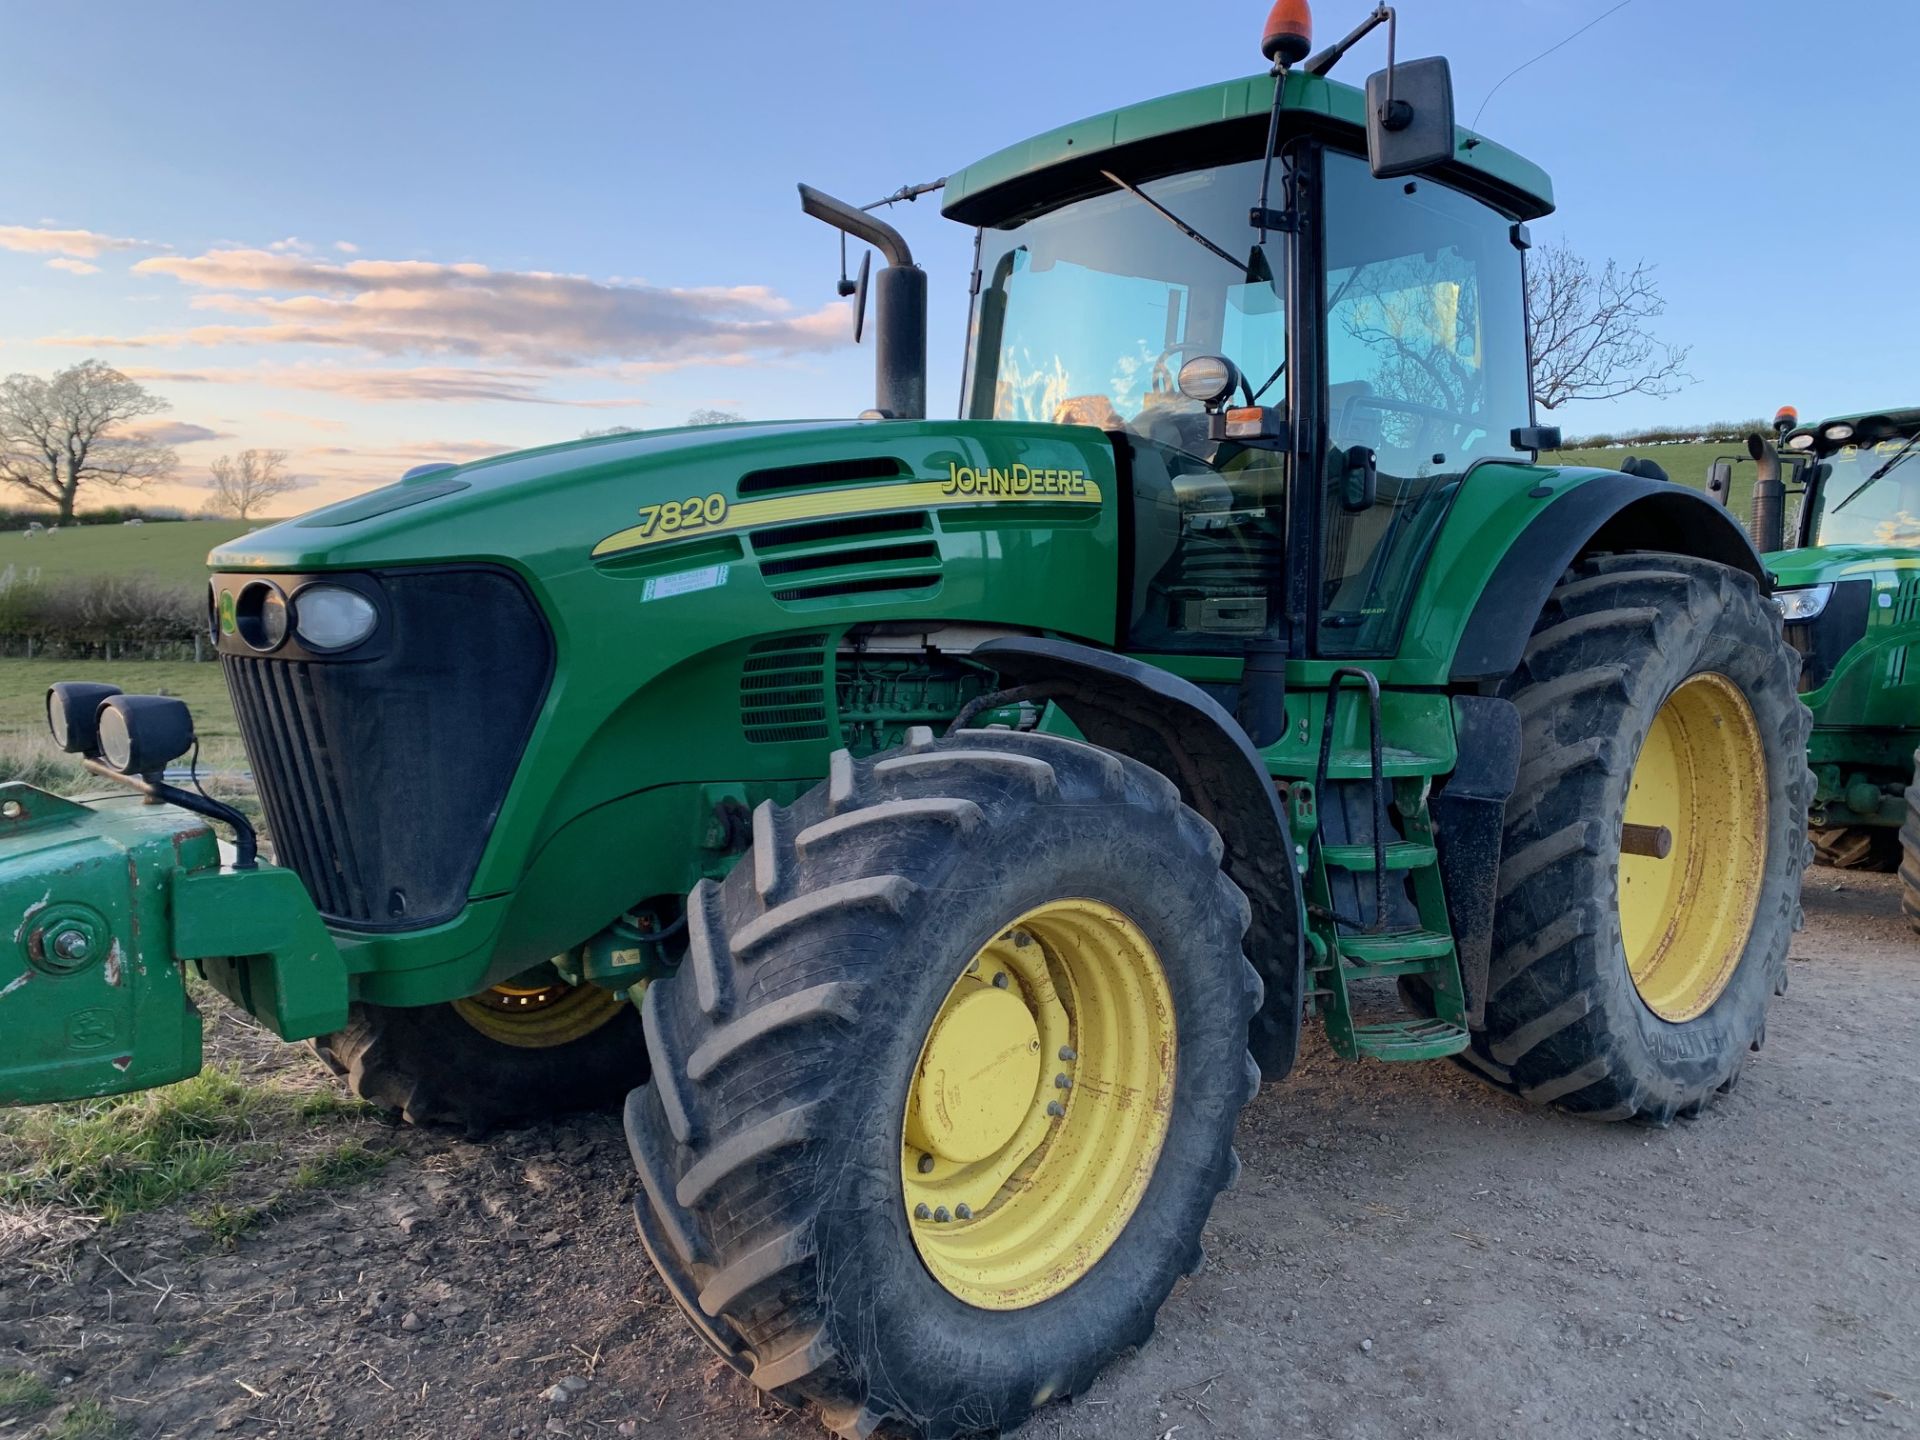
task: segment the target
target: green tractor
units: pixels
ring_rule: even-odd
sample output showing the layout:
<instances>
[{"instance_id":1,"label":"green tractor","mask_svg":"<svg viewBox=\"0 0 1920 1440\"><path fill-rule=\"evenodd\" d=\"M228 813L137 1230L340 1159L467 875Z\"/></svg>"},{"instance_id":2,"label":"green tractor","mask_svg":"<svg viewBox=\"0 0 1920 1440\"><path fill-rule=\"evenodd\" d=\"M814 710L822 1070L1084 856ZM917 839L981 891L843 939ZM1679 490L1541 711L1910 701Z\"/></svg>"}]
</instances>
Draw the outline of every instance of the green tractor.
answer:
<instances>
[{"instance_id":1,"label":"green tractor","mask_svg":"<svg viewBox=\"0 0 1920 1440\"><path fill-rule=\"evenodd\" d=\"M1306 1018L1352 1061L1458 1060L1528 1104L1664 1126L1733 1086L1784 981L1805 853L1807 719L1762 562L1723 506L1655 479L1537 465L1524 314L1527 225L1553 206L1542 171L1454 122L1445 60L1399 61L1354 90L1326 72L1387 10L1309 61L1303 4L1281 0L1264 39L1273 71L1141 104L1045 133L952 175L942 206L978 240L961 419L925 419L925 281L903 237L868 213L807 190L804 205L876 247L878 405L866 418L621 434L434 470L223 546L212 555L210 621L265 809L275 863L261 861L246 820L165 777L193 733L181 702L69 683L48 697L58 742L139 793L80 804L16 784L0 792L2 1100L20 1104L120 1092L189 1076L201 1061L187 968L289 1039L310 1039L359 1094L417 1120L485 1127L624 1099L640 1241L693 1327L753 1384L851 1436L1009 1428L1148 1336L1236 1162L1238 1110L1292 1065Z\"/></svg>"},{"instance_id":2,"label":"green tractor","mask_svg":"<svg viewBox=\"0 0 1920 1440\"><path fill-rule=\"evenodd\" d=\"M1818 858L1826 864L1890 871L1902 865L1902 829L1914 808L1915 750L1920 744L1920 664L1908 674L1908 648L1920 640L1920 419L1920 408L1839 416L1803 427L1790 407L1776 417L1778 448L1757 439L1749 445L1757 465L1752 538L1775 576L1787 640L1803 657L1799 688L1813 715L1809 760L1818 784L1808 822ZM1906 912L1920 926L1920 824L1916 819L1907 842L1916 859L1904 866ZM1800 496L1791 530L1785 522L1785 496Z\"/></svg>"}]
</instances>

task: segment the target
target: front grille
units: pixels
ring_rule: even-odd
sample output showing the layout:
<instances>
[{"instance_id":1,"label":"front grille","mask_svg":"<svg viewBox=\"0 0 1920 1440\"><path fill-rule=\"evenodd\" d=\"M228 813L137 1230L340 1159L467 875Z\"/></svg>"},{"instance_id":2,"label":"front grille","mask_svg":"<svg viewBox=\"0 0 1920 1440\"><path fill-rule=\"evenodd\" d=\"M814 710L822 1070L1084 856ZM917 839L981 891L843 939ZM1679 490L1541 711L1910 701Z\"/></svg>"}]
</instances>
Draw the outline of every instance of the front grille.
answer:
<instances>
[{"instance_id":1,"label":"front grille","mask_svg":"<svg viewBox=\"0 0 1920 1440\"><path fill-rule=\"evenodd\" d=\"M512 576L492 569L449 567L372 576L384 601L381 632L361 650L370 655L296 659L240 654L223 644L223 667L266 816L275 858L299 875L323 916L347 928L385 930L417 928L447 920L461 909L547 688L552 664L551 640L534 602Z\"/></svg>"},{"instance_id":2,"label":"front grille","mask_svg":"<svg viewBox=\"0 0 1920 1440\"><path fill-rule=\"evenodd\" d=\"M1826 606L1813 620L1785 624L1783 637L1803 658L1798 690L1803 694L1817 690L1829 680L1846 652L1865 635L1872 582L1865 580L1837 581Z\"/></svg>"}]
</instances>

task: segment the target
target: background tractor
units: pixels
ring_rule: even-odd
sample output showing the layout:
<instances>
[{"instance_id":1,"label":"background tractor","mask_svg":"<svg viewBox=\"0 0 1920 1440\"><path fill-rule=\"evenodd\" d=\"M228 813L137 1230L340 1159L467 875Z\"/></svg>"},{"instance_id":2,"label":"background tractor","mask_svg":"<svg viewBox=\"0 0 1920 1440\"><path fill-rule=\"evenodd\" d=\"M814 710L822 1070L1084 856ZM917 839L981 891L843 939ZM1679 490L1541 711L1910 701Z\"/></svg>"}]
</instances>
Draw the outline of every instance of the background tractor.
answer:
<instances>
[{"instance_id":1,"label":"background tractor","mask_svg":"<svg viewBox=\"0 0 1920 1440\"><path fill-rule=\"evenodd\" d=\"M1357 91L1326 72L1388 9L1310 61L1304 4L1281 0L1263 38L1272 71L1067 124L953 174L942 205L979 240L961 418L925 419L925 283L904 237L866 212L805 189L803 205L884 254L874 285L878 404L867 418L623 434L428 471L216 550L209 617L265 806L275 864L258 863L244 820L161 777L192 737L180 702L59 685L48 711L62 745L147 793L80 805L18 785L0 791L0 903L21 918L0 958L0 1097L17 1104L126 1090L191 1074L200 1054L184 964L288 1038L309 1038L360 1094L415 1119L485 1126L624 1098L641 1241L691 1324L753 1383L856 1437L887 1427L938 1436L1013 1425L1145 1338L1229 1182L1238 1109L1292 1064L1306 1017L1350 1060L1458 1059L1531 1104L1665 1125L1733 1085L1784 979L1805 846L1807 717L1760 559L1721 506L1657 479L1537 465L1523 312L1529 223L1552 209L1547 176L1499 144L1456 128L1445 60L1392 63ZM223 865L204 816L237 830L238 854Z\"/></svg>"},{"instance_id":2,"label":"background tractor","mask_svg":"<svg viewBox=\"0 0 1920 1440\"><path fill-rule=\"evenodd\" d=\"M1757 468L1752 538L1776 578L1787 640L1801 655L1800 691L1813 716L1809 760L1818 784L1809 820L1817 855L1825 863L1891 871L1902 864L1901 834L1914 804L1915 750L1920 744L1920 665L1908 674L1908 650L1920 637L1920 408L1838 416L1804 427L1787 407L1776 418L1779 446L1752 443ZM1904 869L1906 913L1920 925L1920 820L1907 842L1915 857ZM1798 496L1797 512L1788 520L1786 498Z\"/></svg>"}]
</instances>

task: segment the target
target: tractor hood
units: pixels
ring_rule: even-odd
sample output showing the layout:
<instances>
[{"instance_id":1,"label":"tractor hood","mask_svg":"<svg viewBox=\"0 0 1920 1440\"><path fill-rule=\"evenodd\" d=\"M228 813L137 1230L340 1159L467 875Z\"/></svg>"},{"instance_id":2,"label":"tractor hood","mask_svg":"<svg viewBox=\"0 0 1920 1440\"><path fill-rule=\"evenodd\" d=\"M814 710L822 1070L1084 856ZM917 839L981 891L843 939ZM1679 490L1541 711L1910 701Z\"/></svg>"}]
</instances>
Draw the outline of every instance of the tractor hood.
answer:
<instances>
[{"instance_id":1,"label":"tractor hood","mask_svg":"<svg viewBox=\"0 0 1920 1440\"><path fill-rule=\"evenodd\" d=\"M1920 567L1920 550L1899 546L1839 545L1811 547L1773 552L1763 557L1764 564L1778 577L1778 588L1802 587L1853 577L1864 577L1896 568L1905 569Z\"/></svg>"},{"instance_id":2,"label":"tractor hood","mask_svg":"<svg viewBox=\"0 0 1920 1440\"><path fill-rule=\"evenodd\" d=\"M208 562L216 570L310 570L461 560L500 560L538 570L544 553L592 547L603 535L633 524L640 506L701 495L759 465L778 465L797 442L838 451L874 453L868 436L878 422L793 421L668 429L598 437L511 453L425 473L243 536L212 551Z\"/></svg>"}]
</instances>

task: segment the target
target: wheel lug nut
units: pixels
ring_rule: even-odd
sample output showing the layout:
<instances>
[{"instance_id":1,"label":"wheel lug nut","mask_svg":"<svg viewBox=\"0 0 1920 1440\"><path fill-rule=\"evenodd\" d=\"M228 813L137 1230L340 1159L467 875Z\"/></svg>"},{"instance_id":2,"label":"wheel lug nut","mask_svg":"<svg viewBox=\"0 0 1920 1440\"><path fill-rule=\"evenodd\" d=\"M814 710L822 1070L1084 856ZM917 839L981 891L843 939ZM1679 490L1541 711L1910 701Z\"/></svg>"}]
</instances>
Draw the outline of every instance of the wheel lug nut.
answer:
<instances>
[{"instance_id":1,"label":"wheel lug nut","mask_svg":"<svg viewBox=\"0 0 1920 1440\"><path fill-rule=\"evenodd\" d=\"M917 1163L918 1172L922 1174L931 1173L935 1167L935 1160L931 1154L922 1154Z\"/></svg>"},{"instance_id":2,"label":"wheel lug nut","mask_svg":"<svg viewBox=\"0 0 1920 1440\"><path fill-rule=\"evenodd\" d=\"M970 1206L962 1202L955 1207L955 1217L963 1222L972 1219L972 1212Z\"/></svg>"},{"instance_id":3,"label":"wheel lug nut","mask_svg":"<svg viewBox=\"0 0 1920 1440\"><path fill-rule=\"evenodd\" d=\"M931 1218L932 1214L932 1210L926 1203L922 1202L915 1207L915 1218L923 1221Z\"/></svg>"},{"instance_id":4,"label":"wheel lug nut","mask_svg":"<svg viewBox=\"0 0 1920 1440\"><path fill-rule=\"evenodd\" d=\"M1077 1060L1077 1051L1069 1046L1060 1046L1057 1057L1064 1062L1072 1062Z\"/></svg>"},{"instance_id":5,"label":"wheel lug nut","mask_svg":"<svg viewBox=\"0 0 1920 1440\"><path fill-rule=\"evenodd\" d=\"M946 1223L951 1220L951 1215L947 1207L942 1206L935 1209L933 1217L936 1223Z\"/></svg>"},{"instance_id":6,"label":"wheel lug nut","mask_svg":"<svg viewBox=\"0 0 1920 1440\"><path fill-rule=\"evenodd\" d=\"M1031 935L1024 931L1015 931L1013 935L1013 942L1016 948L1026 948L1033 943Z\"/></svg>"},{"instance_id":7,"label":"wheel lug nut","mask_svg":"<svg viewBox=\"0 0 1920 1440\"><path fill-rule=\"evenodd\" d=\"M999 988L1003 989L1008 988L1010 982L1007 973L1004 971L995 972L992 982L995 988Z\"/></svg>"},{"instance_id":8,"label":"wheel lug nut","mask_svg":"<svg viewBox=\"0 0 1920 1440\"><path fill-rule=\"evenodd\" d=\"M1064 1116L1065 1111L1063 1106L1058 1100L1048 1102L1046 1109L1047 1114L1056 1118Z\"/></svg>"},{"instance_id":9,"label":"wheel lug nut","mask_svg":"<svg viewBox=\"0 0 1920 1440\"><path fill-rule=\"evenodd\" d=\"M1071 1088L1072 1082L1070 1078L1065 1073L1057 1074L1054 1079L1054 1084L1056 1088L1064 1090Z\"/></svg>"}]
</instances>

